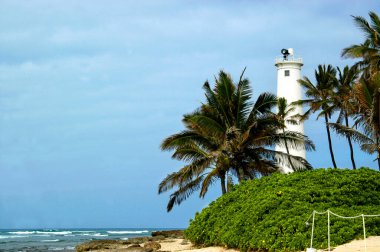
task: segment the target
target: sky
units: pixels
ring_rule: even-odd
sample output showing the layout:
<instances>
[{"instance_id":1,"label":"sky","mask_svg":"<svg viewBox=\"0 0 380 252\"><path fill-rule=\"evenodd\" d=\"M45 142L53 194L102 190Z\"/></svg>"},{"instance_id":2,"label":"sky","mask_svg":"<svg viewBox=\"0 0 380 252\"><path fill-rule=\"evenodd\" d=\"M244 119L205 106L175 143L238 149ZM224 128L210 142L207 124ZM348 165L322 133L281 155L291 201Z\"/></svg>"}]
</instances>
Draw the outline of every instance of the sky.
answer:
<instances>
[{"instance_id":1,"label":"sky","mask_svg":"<svg viewBox=\"0 0 380 252\"><path fill-rule=\"evenodd\" d=\"M261 92L276 92L276 69L273 62L283 48L294 48L295 54L304 60L302 75L313 79L314 69L320 64L330 64L341 67L354 62L340 57L342 48L364 41L362 34L354 24L351 15L368 17L369 10L379 13L379 4L372 0L264 1L255 0L215 1L175 0L114 0L110 1L90 0L23 0L0 0L0 228L145 228L185 228L194 214L220 195L220 188L215 186L203 200L195 195L168 214L165 209L170 193L157 195L158 184L166 175L179 169L184 164L171 159L171 152L161 152L159 145L164 138L183 129L181 121L182 115L191 112L204 101L203 83L214 78L220 70L226 70L237 80L243 68L247 67L245 76L251 81L255 99ZM316 143L317 151L307 154L308 161L315 167L331 167L324 124L313 117L305 125L305 133ZM333 145L339 167L351 167L347 144L343 138L334 136ZM362 153L356 148L356 165L376 168L375 157Z\"/></svg>"}]
</instances>

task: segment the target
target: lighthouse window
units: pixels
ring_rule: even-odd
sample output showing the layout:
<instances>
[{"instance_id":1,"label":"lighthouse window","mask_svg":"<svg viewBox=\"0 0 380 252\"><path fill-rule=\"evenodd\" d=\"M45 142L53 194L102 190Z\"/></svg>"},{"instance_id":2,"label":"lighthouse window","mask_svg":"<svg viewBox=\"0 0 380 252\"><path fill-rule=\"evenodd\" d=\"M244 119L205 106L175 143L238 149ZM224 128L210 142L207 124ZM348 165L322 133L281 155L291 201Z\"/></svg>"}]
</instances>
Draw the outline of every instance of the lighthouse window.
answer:
<instances>
[{"instance_id":1,"label":"lighthouse window","mask_svg":"<svg viewBox=\"0 0 380 252\"><path fill-rule=\"evenodd\" d=\"M285 72L285 76L290 76L290 71L289 70L285 70L284 74Z\"/></svg>"}]
</instances>

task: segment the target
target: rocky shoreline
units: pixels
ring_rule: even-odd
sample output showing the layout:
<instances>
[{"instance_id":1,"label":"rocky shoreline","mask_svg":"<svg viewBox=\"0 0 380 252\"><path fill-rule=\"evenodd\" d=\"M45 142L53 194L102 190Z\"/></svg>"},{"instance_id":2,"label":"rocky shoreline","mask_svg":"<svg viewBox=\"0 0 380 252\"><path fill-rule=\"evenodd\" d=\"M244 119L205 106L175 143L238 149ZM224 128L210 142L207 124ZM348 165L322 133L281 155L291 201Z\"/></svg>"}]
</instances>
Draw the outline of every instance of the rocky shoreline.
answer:
<instances>
[{"instance_id":1,"label":"rocky shoreline","mask_svg":"<svg viewBox=\"0 0 380 252\"><path fill-rule=\"evenodd\" d=\"M192 244L185 239L184 240L183 230L171 230L169 231L160 231L152 232L152 236L131 238L127 240L96 240L87 242L76 246L76 251L80 252L89 251L96 251L100 252L104 251L113 252L153 252L158 251L163 252L167 250L162 250L162 243L171 243L180 241L180 245L186 246L190 246Z\"/></svg>"}]
</instances>

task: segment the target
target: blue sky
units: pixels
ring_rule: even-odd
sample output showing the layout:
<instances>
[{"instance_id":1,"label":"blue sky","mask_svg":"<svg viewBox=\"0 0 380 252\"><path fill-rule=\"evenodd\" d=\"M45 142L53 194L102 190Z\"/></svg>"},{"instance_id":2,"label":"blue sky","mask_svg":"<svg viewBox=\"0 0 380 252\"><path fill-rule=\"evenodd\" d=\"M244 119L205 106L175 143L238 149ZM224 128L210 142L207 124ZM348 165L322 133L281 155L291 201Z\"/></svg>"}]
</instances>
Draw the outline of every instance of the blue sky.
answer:
<instances>
[{"instance_id":1,"label":"blue sky","mask_svg":"<svg viewBox=\"0 0 380 252\"><path fill-rule=\"evenodd\" d=\"M223 69L237 78L246 65L246 75L251 81L255 96L264 91L276 92L276 72L274 60L282 48L294 47L296 54L304 59L302 74L311 77L318 64L347 65L353 61L340 58L341 49L352 44L361 42L363 38L349 15L361 15L367 17L367 12L380 10L374 0L328 1L197 1L193 0L117 1L0 0L0 228L73 227L186 227L190 218L219 195L219 188L214 188L204 200L197 199L196 195L169 213L165 213L169 194L157 196L157 187L162 178L182 165L170 159L170 153L160 152L159 145L164 138L183 129L180 117L199 106L203 99L202 84ZM331 167L324 125L313 118L305 126L306 133L317 145L318 152L307 154L314 167ZM351 167L344 139L334 138L334 146L339 167ZM376 167L372 157L356 151L357 165Z\"/></svg>"}]
</instances>

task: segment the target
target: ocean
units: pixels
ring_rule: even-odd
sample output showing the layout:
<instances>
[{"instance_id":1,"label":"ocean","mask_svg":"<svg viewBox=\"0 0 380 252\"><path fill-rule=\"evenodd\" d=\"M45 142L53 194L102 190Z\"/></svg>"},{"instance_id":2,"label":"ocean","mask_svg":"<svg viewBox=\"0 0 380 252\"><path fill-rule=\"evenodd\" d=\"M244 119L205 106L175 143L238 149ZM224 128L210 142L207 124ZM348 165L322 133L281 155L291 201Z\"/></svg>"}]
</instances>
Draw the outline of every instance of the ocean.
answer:
<instances>
[{"instance_id":1,"label":"ocean","mask_svg":"<svg viewBox=\"0 0 380 252\"><path fill-rule=\"evenodd\" d=\"M27 229L23 230L8 230L0 229L0 252L24 252L61 251L75 251L75 246L86 241L106 239L125 240L135 237L150 236L153 231L160 230L165 230L163 229L131 229L125 228L127 229L35 229L31 230Z\"/></svg>"}]
</instances>

